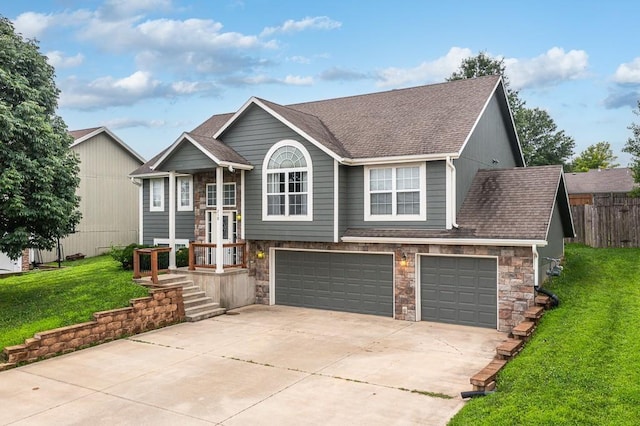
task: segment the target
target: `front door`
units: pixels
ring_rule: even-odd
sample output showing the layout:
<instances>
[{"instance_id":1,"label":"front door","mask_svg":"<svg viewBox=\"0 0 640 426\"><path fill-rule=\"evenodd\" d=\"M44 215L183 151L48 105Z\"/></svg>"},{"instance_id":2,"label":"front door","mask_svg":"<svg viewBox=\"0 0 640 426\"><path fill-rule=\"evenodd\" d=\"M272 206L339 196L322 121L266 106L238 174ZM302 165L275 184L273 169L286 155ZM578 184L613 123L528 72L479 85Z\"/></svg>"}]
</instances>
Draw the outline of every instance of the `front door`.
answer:
<instances>
[{"instance_id":1,"label":"front door","mask_svg":"<svg viewBox=\"0 0 640 426\"><path fill-rule=\"evenodd\" d=\"M237 231L236 211L224 211L222 214L222 240L223 244L236 243ZM216 224L217 216L217 211L206 211L206 242L208 243L215 244L217 240L217 228ZM236 263L236 250L235 246L230 248L224 248L223 261L223 265L232 265ZM215 249L211 248L208 248L206 253L208 265L212 265L216 263Z\"/></svg>"}]
</instances>

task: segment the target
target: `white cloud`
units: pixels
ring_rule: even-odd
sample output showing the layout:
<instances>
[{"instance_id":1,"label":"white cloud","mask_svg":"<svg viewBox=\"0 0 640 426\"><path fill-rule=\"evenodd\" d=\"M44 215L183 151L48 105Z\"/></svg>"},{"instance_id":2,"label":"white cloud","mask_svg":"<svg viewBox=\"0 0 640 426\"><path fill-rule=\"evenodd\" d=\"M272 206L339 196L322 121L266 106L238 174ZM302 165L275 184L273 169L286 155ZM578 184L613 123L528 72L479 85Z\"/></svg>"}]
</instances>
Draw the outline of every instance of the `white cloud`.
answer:
<instances>
[{"instance_id":1,"label":"white cloud","mask_svg":"<svg viewBox=\"0 0 640 426\"><path fill-rule=\"evenodd\" d=\"M74 56L67 56L63 53L65 52L57 51L46 52L45 56L47 57L47 62L51 65L56 69L76 67L80 65L84 62L84 56L80 52Z\"/></svg>"},{"instance_id":2,"label":"white cloud","mask_svg":"<svg viewBox=\"0 0 640 426\"><path fill-rule=\"evenodd\" d=\"M73 109L90 110L112 106L121 106L132 105L146 99L161 98L172 98L182 96L190 96L196 94L205 94L210 95L216 93L216 86L210 83L199 82L193 83L181 81L170 83L166 83L154 78L149 72L137 71L129 76L118 79L109 76L100 78L87 82L74 77L69 78L59 83L61 91L60 106Z\"/></svg>"},{"instance_id":3,"label":"white cloud","mask_svg":"<svg viewBox=\"0 0 640 426\"><path fill-rule=\"evenodd\" d=\"M308 77L295 76L291 75L287 75L284 79L283 84L300 86L305 85L312 85L313 83L313 78L308 76Z\"/></svg>"},{"instance_id":4,"label":"white cloud","mask_svg":"<svg viewBox=\"0 0 640 426\"><path fill-rule=\"evenodd\" d=\"M437 81L442 81L451 74L458 69L463 59L472 56L471 50L467 48L452 47L446 55L433 61L426 61L415 67L411 68L399 68L393 67L384 69L378 72L378 86L386 87L390 86L395 87L417 84L424 84Z\"/></svg>"},{"instance_id":5,"label":"white cloud","mask_svg":"<svg viewBox=\"0 0 640 426\"><path fill-rule=\"evenodd\" d=\"M338 28L342 26L341 22L333 20L326 16L319 16L317 17L306 17L299 21L289 20L285 21L282 25L273 27L267 27L262 31L261 36L269 36L278 33L291 33L298 32L310 29L330 30Z\"/></svg>"},{"instance_id":6,"label":"white cloud","mask_svg":"<svg viewBox=\"0 0 640 426\"><path fill-rule=\"evenodd\" d=\"M292 56L287 58L287 60L288 60L295 63L304 64L309 64L311 63L311 59L307 57L301 56Z\"/></svg>"},{"instance_id":7,"label":"white cloud","mask_svg":"<svg viewBox=\"0 0 640 426\"><path fill-rule=\"evenodd\" d=\"M588 65L588 54L583 50L571 50L565 53L564 49L557 47L553 47L545 53L534 58L528 59L505 58L504 62L511 86L516 90L526 88L545 86L553 85L563 81L579 79L585 77Z\"/></svg>"},{"instance_id":8,"label":"white cloud","mask_svg":"<svg viewBox=\"0 0 640 426\"><path fill-rule=\"evenodd\" d=\"M171 0L106 0L98 12L103 19L115 20L134 15L137 13L149 11L167 10L171 8Z\"/></svg>"},{"instance_id":9,"label":"white cloud","mask_svg":"<svg viewBox=\"0 0 640 426\"><path fill-rule=\"evenodd\" d=\"M640 84L640 57L636 57L633 61L619 65L614 75L613 79L616 83L621 84Z\"/></svg>"},{"instance_id":10,"label":"white cloud","mask_svg":"<svg viewBox=\"0 0 640 426\"><path fill-rule=\"evenodd\" d=\"M114 130L117 129L137 127L156 128L165 127L168 123L164 120L146 120L127 118L117 118L109 120L103 122L102 125Z\"/></svg>"},{"instance_id":11,"label":"white cloud","mask_svg":"<svg viewBox=\"0 0 640 426\"><path fill-rule=\"evenodd\" d=\"M13 22L15 28L17 32L22 34L26 38L38 38L43 37L49 30L65 27L80 26L93 15L89 11L80 9L72 12L65 12L57 14L45 14L33 12L26 12L19 15Z\"/></svg>"}]
</instances>

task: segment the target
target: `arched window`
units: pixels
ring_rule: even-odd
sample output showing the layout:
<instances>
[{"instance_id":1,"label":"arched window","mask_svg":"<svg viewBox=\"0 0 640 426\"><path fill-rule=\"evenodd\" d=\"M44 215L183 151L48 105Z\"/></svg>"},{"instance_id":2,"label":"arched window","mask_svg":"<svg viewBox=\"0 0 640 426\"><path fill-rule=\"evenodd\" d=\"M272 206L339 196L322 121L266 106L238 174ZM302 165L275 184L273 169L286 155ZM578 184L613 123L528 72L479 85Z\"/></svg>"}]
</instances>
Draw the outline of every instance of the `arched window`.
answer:
<instances>
[{"instance_id":1,"label":"arched window","mask_svg":"<svg viewBox=\"0 0 640 426\"><path fill-rule=\"evenodd\" d=\"M284 140L274 145L265 156L263 167L263 220L312 220L312 165L310 155L301 143L291 140Z\"/></svg>"}]
</instances>

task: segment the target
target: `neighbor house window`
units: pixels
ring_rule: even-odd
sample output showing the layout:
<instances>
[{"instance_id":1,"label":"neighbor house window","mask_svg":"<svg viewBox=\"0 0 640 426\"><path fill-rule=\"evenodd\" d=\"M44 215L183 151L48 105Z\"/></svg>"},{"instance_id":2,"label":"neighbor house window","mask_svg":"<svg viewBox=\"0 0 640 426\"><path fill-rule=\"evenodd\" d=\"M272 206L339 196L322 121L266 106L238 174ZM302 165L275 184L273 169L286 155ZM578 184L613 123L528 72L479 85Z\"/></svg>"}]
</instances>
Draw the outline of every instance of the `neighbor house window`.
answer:
<instances>
[{"instance_id":1,"label":"neighbor house window","mask_svg":"<svg viewBox=\"0 0 640 426\"><path fill-rule=\"evenodd\" d=\"M223 183L223 207L236 207L236 183ZM215 183L210 183L206 185L206 203L207 207L215 207L217 203L217 187Z\"/></svg>"},{"instance_id":2,"label":"neighbor house window","mask_svg":"<svg viewBox=\"0 0 640 426\"><path fill-rule=\"evenodd\" d=\"M177 178L177 211L189 211L193 210L193 180L192 176L182 176Z\"/></svg>"},{"instance_id":3,"label":"neighbor house window","mask_svg":"<svg viewBox=\"0 0 640 426\"><path fill-rule=\"evenodd\" d=\"M150 211L164 211L164 178L159 178L157 179L150 179Z\"/></svg>"},{"instance_id":4,"label":"neighbor house window","mask_svg":"<svg viewBox=\"0 0 640 426\"><path fill-rule=\"evenodd\" d=\"M312 220L312 165L310 156L304 146L298 142L290 140L285 140L274 145L268 152L263 165L263 220Z\"/></svg>"},{"instance_id":5,"label":"neighbor house window","mask_svg":"<svg viewBox=\"0 0 640 426\"><path fill-rule=\"evenodd\" d=\"M365 167L365 220L396 220L400 221L407 220L426 220L426 172L425 163L397 166Z\"/></svg>"}]
</instances>

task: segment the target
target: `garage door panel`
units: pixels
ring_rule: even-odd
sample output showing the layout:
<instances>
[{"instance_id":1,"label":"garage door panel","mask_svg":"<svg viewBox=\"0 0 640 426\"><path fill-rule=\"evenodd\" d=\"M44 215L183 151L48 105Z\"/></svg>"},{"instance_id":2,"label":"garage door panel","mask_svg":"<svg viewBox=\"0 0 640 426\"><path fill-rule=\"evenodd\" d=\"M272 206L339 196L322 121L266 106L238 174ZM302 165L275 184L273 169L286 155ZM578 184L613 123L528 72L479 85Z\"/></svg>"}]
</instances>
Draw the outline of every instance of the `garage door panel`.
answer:
<instances>
[{"instance_id":1,"label":"garage door panel","mask_svg":"<svg viewBox=\"0 0 640 426\"><path fill-rule=\"evenodd\" d=\"M318 252L302 251L276 251L275 260L275 298L277 304L289 305L391 316L393 312L393 255L381 255L375 254ZM297 297L300 292L304 294L303 298Z\"/></svg>"},{"instance_id":2,"label":"garage door panel","mask_svg":"<svg viewBox=\"0 0 640 426\"><path fill-rule=\"evenodd\" d=\"M447 256L422 256L420 261L421 311L423 320L495 328L497 324L497 274L496 259Z\"/></svg>"}]
</instances>

